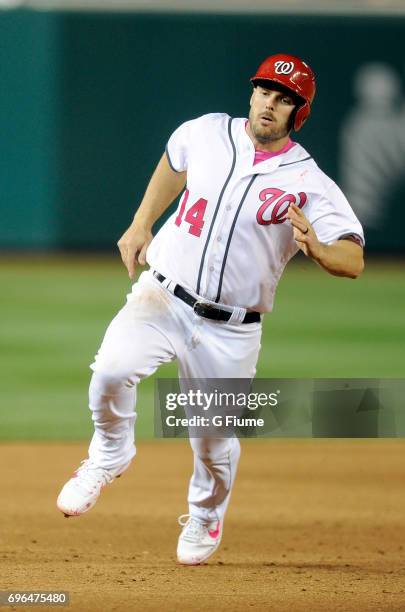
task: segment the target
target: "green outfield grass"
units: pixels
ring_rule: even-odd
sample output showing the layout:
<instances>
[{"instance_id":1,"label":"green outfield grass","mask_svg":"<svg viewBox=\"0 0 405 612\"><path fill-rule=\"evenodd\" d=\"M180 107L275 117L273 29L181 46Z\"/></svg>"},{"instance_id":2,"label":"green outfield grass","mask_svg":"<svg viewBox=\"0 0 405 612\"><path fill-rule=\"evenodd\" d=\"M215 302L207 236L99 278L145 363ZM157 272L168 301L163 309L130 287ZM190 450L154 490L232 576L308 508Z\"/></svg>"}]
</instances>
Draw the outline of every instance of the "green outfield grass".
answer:
<instances>
[{"instance_id":1,"label":"green outfield grass","mask_svg":"<svg viewBox=\"0 0 405 612\"><path fill-rule=\"evenodd\" d=\"M108 322L124 302L131 286L118 257L80 257L74 255L43 257L3 257L0 264L1 298L0 305L1 339L0 439L87 439L93 430L87 406L87 388L90 377L89 364L93 358ZM310 262L300 259L290 263L280 284L273 313L266 316L257 377L405 377L405 298L404 261L386 262L370 261L363 276L356 281L331 277ZM138 437L147 437L153 434L152 418L154 376L140 384L138 404ZM174 364L160 368L157 376L177 376Z\"/></svg>"}]
</instances>

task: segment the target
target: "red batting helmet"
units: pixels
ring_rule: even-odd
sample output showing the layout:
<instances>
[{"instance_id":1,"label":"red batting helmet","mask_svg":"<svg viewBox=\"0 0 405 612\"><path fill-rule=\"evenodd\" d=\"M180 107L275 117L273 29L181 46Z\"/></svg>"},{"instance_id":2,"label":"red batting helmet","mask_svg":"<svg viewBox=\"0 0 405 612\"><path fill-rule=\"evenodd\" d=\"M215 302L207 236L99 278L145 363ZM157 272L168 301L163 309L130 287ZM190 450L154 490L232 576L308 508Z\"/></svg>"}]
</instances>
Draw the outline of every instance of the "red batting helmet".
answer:
<instances>
[{"instance_id":1,"label":"red batting helmet","mask_svg":"<svg viewBox=\"0 0 405 612\"><path fill-rule=\"evenodd\" d=\"M315 76L310 67L303 61L295 56L284 54L278 54L266 58L259 67L255 75L250 79L255 87L259 81L271 81L283 86L299 97L302 102L298 107L295 113L293 129L297 132L306 120L310 113L310 106L314 98L316 89Z\"/></svg>"}]
</instances>

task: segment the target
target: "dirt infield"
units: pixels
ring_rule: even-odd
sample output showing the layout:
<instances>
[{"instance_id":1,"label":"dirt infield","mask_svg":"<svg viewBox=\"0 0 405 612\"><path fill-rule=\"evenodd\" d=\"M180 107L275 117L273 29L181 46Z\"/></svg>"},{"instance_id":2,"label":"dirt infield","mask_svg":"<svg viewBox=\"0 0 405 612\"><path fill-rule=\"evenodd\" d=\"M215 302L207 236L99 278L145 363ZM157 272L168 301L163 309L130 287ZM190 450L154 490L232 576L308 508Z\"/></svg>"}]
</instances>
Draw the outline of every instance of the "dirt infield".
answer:
<instances>
[{"instance_id":1,"label":"dirt infield","mask_svg":"<svg viewBox=\"0 0 405 612\"><path fill-rule=\"evenodd\" d=\"M85 454L85 446L77 444L3 444L0 449L2 471L1 486L1 590L65 590L70 592L71 602L68 609L80 611L214 610L329 611L405 610L405 441L387 441L254 441L244 442L239 475L228 514L221 548L207 565L199 567L182 567L175 564L175 550L178 532L176 516L187 511L185 493L191 467L191 454L186 442L154 441L139 443L137 461L123 477L105 490L96 508L83 517L66 519L55 509L55 500L60 486Z\"/></svg>"}]
</instances>

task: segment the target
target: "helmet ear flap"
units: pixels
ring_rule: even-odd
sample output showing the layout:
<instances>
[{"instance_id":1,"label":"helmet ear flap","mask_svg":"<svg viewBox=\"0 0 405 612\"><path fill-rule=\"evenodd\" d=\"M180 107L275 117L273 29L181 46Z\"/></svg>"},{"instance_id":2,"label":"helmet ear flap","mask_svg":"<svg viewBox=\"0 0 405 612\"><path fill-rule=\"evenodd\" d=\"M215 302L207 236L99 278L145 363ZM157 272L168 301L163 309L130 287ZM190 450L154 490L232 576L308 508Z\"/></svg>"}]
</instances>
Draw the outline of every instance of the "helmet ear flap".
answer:
<instances>
[{"instance_id":1,"label":"helmet ear flap","mask_svg":"<svg viewBox=\"0 0 405 612\"><path fill-rule=\"evenodd\" d=\"M307 102L297 110L295 114L293 127L295 131L298 131L302 126L305 122L310 112L310 106L308 102Z\"/></svg>"}]
</instances>

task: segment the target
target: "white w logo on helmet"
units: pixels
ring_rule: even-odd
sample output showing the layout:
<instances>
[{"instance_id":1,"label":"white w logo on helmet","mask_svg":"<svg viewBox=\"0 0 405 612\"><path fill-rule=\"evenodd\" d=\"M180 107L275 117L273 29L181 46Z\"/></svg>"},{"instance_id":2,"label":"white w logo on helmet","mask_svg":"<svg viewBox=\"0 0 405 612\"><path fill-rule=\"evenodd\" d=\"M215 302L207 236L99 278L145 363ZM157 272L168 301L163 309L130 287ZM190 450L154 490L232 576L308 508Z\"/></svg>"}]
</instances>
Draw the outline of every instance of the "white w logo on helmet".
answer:
<instances>
[{"instance_id":1,"label":"white w logo on helmet","mask_svg":"<svg viewBox=\"0 0 405 612\"><path fill-rule=\"evenodd\" d=\"M292 62L279 61L275 62L275 70L276 74L284 74L286 75L291 73L294 69L294 63Z\"/></svg>"}]
</instances>

